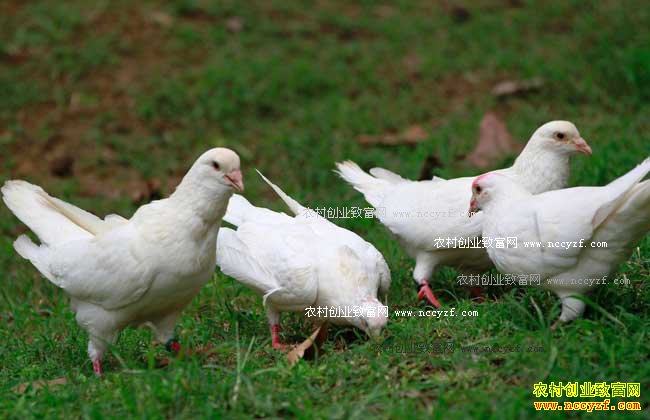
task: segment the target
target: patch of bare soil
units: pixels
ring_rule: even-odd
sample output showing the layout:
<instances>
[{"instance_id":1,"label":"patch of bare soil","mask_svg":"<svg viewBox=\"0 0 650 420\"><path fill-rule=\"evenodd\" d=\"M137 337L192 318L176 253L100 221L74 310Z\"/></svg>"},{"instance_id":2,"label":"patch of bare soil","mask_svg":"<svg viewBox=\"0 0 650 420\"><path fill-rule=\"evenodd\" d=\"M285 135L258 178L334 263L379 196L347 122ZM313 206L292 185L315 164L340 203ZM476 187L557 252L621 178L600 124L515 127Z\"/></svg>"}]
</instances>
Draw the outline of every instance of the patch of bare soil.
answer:
<instances>
[{"instance_id":1,"label":"patch of bare soil","mask_svg":"<svg viewBox=\"0 0 650 420\"><path fill-rule=\"evenodd\" d=\"M9 151L17 165L12 176L29 178L46 186L52 177L74 177L78 179L83 193L90 196L104 196L108 197L129 196L136 202L145 201L168 192L173 188L156 180L146 179L138 172L121 164L116 152L108 142L101 141L103 137L116 135L136 138L159 134L167 129L164 123L150 124L138 118L132 92L146 88L149 75L161 73L170 66L162 48L167 35L166 26L152 16L134 7L117 11L110 8L88 15L71 42L80 48L90 38L107 36L115 39L116 45L110 48L117 59L72 81L65 74L53 81L45 68L46 51L38 56L16 53L9 59L17 65L24 64L26 78L39 81L44 85L56 83L73 92L62 102L43 102L32 104L16 112L16 119L21 129L19 133L12 133L17 140L9 146ZM98 122L100 116L110 116L106 121ZM101 161L101 168L88 165ZM10 13L17 13L19 8L12 8ZM92 101L83 101L88 96L93 97Z\"/></svg>"}]
</instances>

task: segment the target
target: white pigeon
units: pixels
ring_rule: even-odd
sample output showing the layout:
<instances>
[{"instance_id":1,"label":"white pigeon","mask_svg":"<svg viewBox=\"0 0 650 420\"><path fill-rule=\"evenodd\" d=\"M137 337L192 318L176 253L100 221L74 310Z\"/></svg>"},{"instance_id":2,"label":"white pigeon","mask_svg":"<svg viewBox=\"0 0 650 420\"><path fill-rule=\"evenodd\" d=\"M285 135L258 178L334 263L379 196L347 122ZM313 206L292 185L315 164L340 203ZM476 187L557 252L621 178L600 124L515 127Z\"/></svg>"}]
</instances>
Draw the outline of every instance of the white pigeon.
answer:
<instances>
[{"instance_id":1,"label":"white pigeon","mask_svg":"<svg viewBox=\"0 0 650 420\"><path fill-rule=\"evenodd\" d=\"M222 228L219 233L217 244L217 264L224 273L234 278L262 296L270 325L273 349L286 349L279 336L280 312L296 312L305 314L318 325L326 321L340 325L351 325L362 330L372 337L378 336L387 322L387 310L377 298L378 292L385 294L390 286L390 273L384 258L375 247L352 232L339 227L301 205L260 174L294 213L294 217L251 205L243 196L234 195L230 201L224 220L236 226L237 230ZM312 314L305 313L308 307L314 308Z\"/></svg>"},{"instance_id":2,"label":"white pigeon","mask_svg":"<svg viewBox=\"0 0 650 420\"><path fill-rule=\"evenodd\" d=\"M416 262L413 276L418 288L418 299L425 298L436 307L441 307L429 285L429 280L437 266L453 266L468 274L479 274L493 267L484 248L476 247L460 247L458 240L471 241L480 244L482 216L467 218L467 203L471 195L471 183L475 177L466 177L447 180L436 177L428 181L410 181L382 168L373 168L368 175L352 161L337 163L339 175L364 195L365 199L376 209L375 215L397 238L407 252ZM524 149L511 167L498 171L511 177L533 194L565 187L569 177L569 156L577 152L591 155L591 148L581 136L574 124L566 121L553 121L543 125L535 131ZM473 294L478 295L480 290L472 289Z\"/></svg>"},{"instance_id":3,"label":"white pigeon","mask_svg":"<svg viewBox=\"0 0 650 420\"><path fill-rule=\"evenodd\" d=\"M473 183L470 213L480 210L484 215L482 232L483 238L517 237L517 246L500 248L488 247L487 252L499 271L511 275L540 276L540 286L556 293L562 301L561 315L552 328L563 322L568 322L582 315L585 308L585 302L573 296L581 296L614 274L619 264L628 258L635 246L650 229L650 180L640 182L650 171L650 159L646 159L643 163L623 176L603 187L579 187L546 192L538 195L533 195L505 174L489 173L477 178Z\"/></svg>"},{"instance_id":4,"label":"white pigeon","mask_svg":"<svg viewBox=\"0 0 650 420\"><path fill-rule=\"evenodd\" d=\"M176 353L181 349L174 337L174 328L180 313L211 277L214 271L217 232L233 190L243 191L239 156L228 148L214 148L202 154L194 164L171 196L140 207L130 220L111 214L103 219L49 195L41 188L24 181L7 181L2 188L3 199L8 208L37 235L40 241L39 246L24 234L13 243L16 251L35 266L42 275L65 291L79 326L89 333L88 352L96 374L102 374L101 361L109 345L115 342L122 329L147 324L152 326L158 340Z\"/></svg>"}]
</instances>

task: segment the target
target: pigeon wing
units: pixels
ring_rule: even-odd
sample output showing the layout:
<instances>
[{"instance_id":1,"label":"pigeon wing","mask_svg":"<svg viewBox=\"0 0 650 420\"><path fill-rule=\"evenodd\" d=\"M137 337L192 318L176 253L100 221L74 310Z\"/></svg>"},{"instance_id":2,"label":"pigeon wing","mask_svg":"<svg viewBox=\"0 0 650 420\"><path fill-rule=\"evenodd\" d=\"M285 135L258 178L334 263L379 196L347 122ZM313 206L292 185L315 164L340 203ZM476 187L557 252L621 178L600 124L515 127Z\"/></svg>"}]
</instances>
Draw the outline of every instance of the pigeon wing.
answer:
<instances>
[{"instance_id":1,"label":"pigeon wing","mask_svg":"<svg viewBox=\"0 0 650 420\"><path fill-rule=\"evenodd\" d=\"M223 272L261 294L265 304L269 301L279 308L287 310L293 310L305 307L316 300L318 284L309 251L310 243L305 240L304 233L289 224L282 226L257 223L245 223L236 231L226 228L220 230L217 242L217 263Z\"/></svg>"},{"instance_id":2,"label":"pigeon wing","mask_svg":"<svg viewBox=\"0 0 650 420\"><path fill-rule=\"evenodd\" d=\"M117 309L128 305L140 299L149 288L157 273L139 251L138 237L133 226L127 224L113 230L100 238L84 239L68 242L60 246L50 247L41 246L39 251L45 254L44 258L52 276L52 281L73 297L81 301L93 303L107 309Z\"/></svg>"}]
</instances>

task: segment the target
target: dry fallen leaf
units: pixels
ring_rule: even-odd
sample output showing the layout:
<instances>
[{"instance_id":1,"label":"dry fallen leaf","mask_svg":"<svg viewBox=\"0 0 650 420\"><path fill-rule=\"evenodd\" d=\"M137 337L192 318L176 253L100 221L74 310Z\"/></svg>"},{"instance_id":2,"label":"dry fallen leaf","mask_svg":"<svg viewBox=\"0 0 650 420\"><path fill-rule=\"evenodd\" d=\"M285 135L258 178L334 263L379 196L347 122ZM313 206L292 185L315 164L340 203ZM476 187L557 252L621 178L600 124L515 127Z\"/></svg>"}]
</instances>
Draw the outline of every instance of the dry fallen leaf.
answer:
<instances>
[{"instance_id":1,"label":"dry fallen leaf","mask_svg":"<svg viewBox=\"0 0 650 420\"><path fill-rule=\"evenodd\" d=\"M63 377L50 380L39 380L31 382L22 383L12 388L13 391L21 394L25 392L30 387L35 390L45 387L50 387L67 384L67 379Z\"/></svg>"},{"instance_id":2,"label":"dry fallen leaf","mask_svg":"<svg viewBox=\"0 0 650 420\"><path fill-rule=\"evenodd\" d=\"M150 20L155 23L163 27L168 27L172 26L173 22L173 17L166 13L161 11L153 11L149 16Z\"/></svg>"},{"instance_id":3,"label":"dry fallen leaf","mask_svg":"<svg viewBox=\"0 0 650 420\"><path fill-rule=\"evenodd\" d=\"M313 351L322 354L320 349L327 336L328 327L326 323L316 328L316 329L305 341L299 344L286 354L286 358L289 365L291 366L297 363L301 358L309 358L312 354L306 352L315 344Z\"/></svg>"},{"instance_id":4,"label":"dry fallen leaf","mask_svg":"<svg viewBox=\"0 0 650 420\"><path fill-rule=\"evenodd\" d=\"M514 141L507 129L505 124L492 112L488 112L484 116L480 124L479 140L476 146L468 156L467 161L480 168L484 168L494 164L504 157L509 155L518 153L522 149L522 145Z\"/></svg>"},{"instance_id":5,"label":"dry fallen leaf","mask_svg":"<svg viewBox=\"0 0 650 420\"><path fill-rule=\"evenodd\" d=\"M410 53L403 58L402 62L407 71L409 75L413 76L417 76L421 74L422 61L420 57L417 53Z\"/></svg>"},{"instance_id":6,"label":"dry fallen leaf","mask_svg":"<svg viewBox=\"0 0 650 420\"><path fill-rule=\"evenodd\" d=\"M184 358L193 357L199 357L207 360L211 360L217 357L219 353L217 351L213 351L215 346L209 343L203 346L198 346L193 348L189 348L181 346L181 353ZM170 365L173 359L168 358L164 358L155 364L157 368L164 368ZM175 355L176 358L181 355Z\"/></svg>"},{"instance_id":7,"label":"dry fallen leaf","mask_svg":"<svg viewBox=\"0 0 650 420\"><path fill-rule=\"evenodd\" d=\"M226 20L226 28L231 32L235 33L240 32L243 28L243 22L241 18L237 17L232 17Z\"/></svg>"},{"instance_id":8,"label":"dry fallen leaf","mask_svg":"<svg viewBox=\"0 0 650 420\"><path fill-rule=\"evenodd\" d=\"M492 90L492 94L498 97L502 97L526 93L540 89L543 85L543 80L540 78L534 78L526 80L503 81L494 86Z\"/></svg>"},{"instance_id":9,"label":"dry fallen leaf","mask_svg":"<svg viewBox=\"0 0 650 420\"><path fill-rule=\"evenodd\" d=\"M28 60L31 55L29 50L25 49L18 44L14 43L5 43L0 51L0 61L5 61L10 64L20 64Z\"/></svg>"},{"instance_id":10,"label":"dry fallen leaf","mask_svg":"<svg viewBox=\"0 0 650 420\"><path fill-rule=\"evenodd\" d=\"M400 133L390 133L379 135L360 135L358 138L358 142L363 145L387 145L389 146L406 144L407 145L413 145L428 139L428 133L421 125L412 125Z\"/></svg>"},{"instance_id":11,"label":"dry fallen leaf","mask_svg":"<svg viewBox=\"0 0 650 420\"><path fill-rule=\"evenodd\" d=\"M383 5L379 5L374 8L374 11L375 15L381 18L387 18L395 15L396 9L393 7L389 5L385 4Z\"/></svg>"},{"instance_id":12,"label":"dry fallen leaf","mask_svg":"<svg viewBox=\"0 0 650 420\"><path fill-rule=\"evenodd\" d=\"M74 164L75 160L73 156L69 154L64 153L53 157L50 164L50 173L55 176L60 177L69 177L73 175Z\"/></svg>"},{"instance_id":13,"label":"dry fallen leaf","mask_svg":"<svg viewBox=\"0 0 650 420\"><path fill-rule=\"evenodd\" d=\"M454 5L449 8L449 14L453 19L455 23L463 23L467 21L471 18L471 14L469 10L462 6L458 5Z\"/></svg>"}]
</instances>

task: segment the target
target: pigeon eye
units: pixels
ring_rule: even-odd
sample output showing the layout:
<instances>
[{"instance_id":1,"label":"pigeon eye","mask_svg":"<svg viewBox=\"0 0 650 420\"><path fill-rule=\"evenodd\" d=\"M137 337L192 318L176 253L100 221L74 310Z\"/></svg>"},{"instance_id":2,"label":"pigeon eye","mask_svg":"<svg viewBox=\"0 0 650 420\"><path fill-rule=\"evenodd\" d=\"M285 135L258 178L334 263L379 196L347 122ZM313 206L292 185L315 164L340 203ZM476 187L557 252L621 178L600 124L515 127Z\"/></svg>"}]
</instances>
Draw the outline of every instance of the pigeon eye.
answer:
<instances>
[{"instance_id":1,"label":"pigeon eye","mask_svg":"<svg viewBox=\"0 0 650 420\"><path fill-rule=\"evenodd\" d=\"M482 190L483 189L479 186L475 186L477 187L475 189L477 194L480 194Z\"/></svg>"},{"instance_id":2,"label":"pigeon eye","mask_svg":"<svg viewBox=\"0 0 650 420\"><path fill-rule=\"evenodd\" d=\"M213 168L218 171L220 170L220 168L219 164L215 161L213 161L212 164Z\"/></svg>"},{"instance_id":3,"label":"pigeon eye","mask_svg":"<svg viewBox=\"0 0 650 420\"><path fill-rule=\"evenodd\" d=\"M560 132L558 133L556 133L556 137L561 140L563 140L565 138L565 134Z\"/></svg>"}]
</instances>

